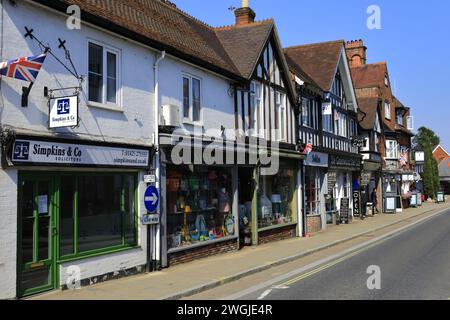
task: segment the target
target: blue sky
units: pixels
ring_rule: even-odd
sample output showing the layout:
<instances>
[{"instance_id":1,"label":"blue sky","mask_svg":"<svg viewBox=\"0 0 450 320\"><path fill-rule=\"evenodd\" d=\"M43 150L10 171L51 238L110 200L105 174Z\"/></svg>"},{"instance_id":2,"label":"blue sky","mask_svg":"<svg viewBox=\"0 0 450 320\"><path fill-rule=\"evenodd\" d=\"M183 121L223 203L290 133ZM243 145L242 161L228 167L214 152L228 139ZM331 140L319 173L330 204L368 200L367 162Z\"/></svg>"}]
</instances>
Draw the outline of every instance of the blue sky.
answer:
<instances>
[{"instance_id":1,"label":"blue sky","mask_svg":"<svg viewBox=\"0 0 450 320\"><path fill-rule=\"evenodd\" d=\"M450 90L450 0L423 0L419 1L393 0L316 0L312 1L300 0L250 0L250 6L256 11L257 19L274 18L283 46L287 46L341 39L350 40L362 38L368 47L367 57L369 63L387 61L392 84L395 88L395 95L406 105L411 107L414 118L414 127L426 126L434 130L441 138L441 143L450 150L450 99L445 96ZM234 24L234 14L227 9L232 6L240 8L241 0L172 0L181 9L213 26ZM366 23L369 16L366 12L369 5L378 5L381 10L381 30L368 30Z\"/></svg>"}]
</instances>

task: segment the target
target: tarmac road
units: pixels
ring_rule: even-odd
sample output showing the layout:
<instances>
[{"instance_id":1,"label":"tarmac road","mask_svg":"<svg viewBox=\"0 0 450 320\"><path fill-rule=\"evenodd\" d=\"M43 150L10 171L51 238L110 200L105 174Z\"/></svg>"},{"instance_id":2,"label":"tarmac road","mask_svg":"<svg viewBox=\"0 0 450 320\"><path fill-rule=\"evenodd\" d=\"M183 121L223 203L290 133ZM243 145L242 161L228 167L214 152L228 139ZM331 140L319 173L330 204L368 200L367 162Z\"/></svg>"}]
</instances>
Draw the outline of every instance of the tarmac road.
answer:
<instances>
[{"instance_id":1,"label":"tarmac road","mask_svg":"<svg viewBox=\"0 0 450 320\"><path fill-rule=\"evenodd\" d=\"M450 300L450 209L446 212L423 222L386 240L329 262L303 274L265 288L259 288L255 291L238 298L248 300L349 300ZM369 290L367 283L370 276L370 284L376 285L375 273L367 273L370 266L379 267L381 289Z\"/></svg>"}]
</instances>

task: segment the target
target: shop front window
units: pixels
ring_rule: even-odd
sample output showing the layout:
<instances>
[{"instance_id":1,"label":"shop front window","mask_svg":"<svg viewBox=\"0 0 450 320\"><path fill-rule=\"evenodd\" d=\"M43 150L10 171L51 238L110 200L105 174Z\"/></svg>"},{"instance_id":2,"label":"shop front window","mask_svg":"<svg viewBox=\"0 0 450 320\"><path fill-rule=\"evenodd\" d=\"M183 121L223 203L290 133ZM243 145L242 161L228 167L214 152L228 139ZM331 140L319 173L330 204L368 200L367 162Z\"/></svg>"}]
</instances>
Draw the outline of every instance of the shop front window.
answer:
<instances>
[{"instance_id":1,"label":"shop front window","mask_svg":"<svg viewBox=\"0 0 450 320\"><path fill-rule=\"evenodd\" d=\"M320 182L320 178L318 175L317 169L313 168L307 168L305 178L305 192L306 198L305 196L306 206L306 215L316 215L320 214L320 190L321 186Z\"/></svg>"},{"instance_id":2,"label":"shop front window","mask_svg":"<svg viewBox=\"0 0 450 320\"><path fill-rule=\"evenodd\" d=\"M284 168L294 168L290 165L281 163L279 173L273 176L260 176L260 192L258 214L258 228L264 228L279 225L288 224L293 222L294 203L295 185L295 169L281 169Z\"/></svg>"},{"instance_id":3,"label":"shop front window","mask_svg":"<svg viewBox=\"0 0 450 320\"><path fill-rule=\"evenodd\" d=\"M88 174L86 175L65 175L61 176L60 199L60 253L63 257L123 246L132 246L136 244L135 185L135 177L131 175L111 174Z\"/></svg>"},{"instance_id":4,"label":"shop front window","mask_svg":"<svg viewBox=\"0 0 450 320\"><path fill-rule=\"evenodd\" d=\"M189 168L188 166L169 166L167 172L167 209L168 245L169 249L188 247L192 245L232 236L235 234L235 222L232 210L233 197L232 184L232 174L229 168L198 166Z\"/></svg>"}]
</instances>

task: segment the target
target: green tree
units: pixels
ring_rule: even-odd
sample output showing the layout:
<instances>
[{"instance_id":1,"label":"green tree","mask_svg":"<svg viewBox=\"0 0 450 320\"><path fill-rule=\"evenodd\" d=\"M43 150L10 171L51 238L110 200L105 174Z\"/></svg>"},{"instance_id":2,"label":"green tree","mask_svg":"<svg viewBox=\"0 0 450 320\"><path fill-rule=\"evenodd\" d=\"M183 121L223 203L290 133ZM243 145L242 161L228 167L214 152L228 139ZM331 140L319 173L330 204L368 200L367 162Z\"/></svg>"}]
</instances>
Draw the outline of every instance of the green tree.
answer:
<instances>
[{"instance_id":1,"label":"green tree","mask_svg":"<svg viewBox=\"0 0 450 320\"><path fill-rule=\"evenodd\" d=\"M434 131L425 127L421 127L416 135L413 140L414 149L417 151L424 151L425 155L425 159L423 177L424 191L425 195L429 197L436 198L437 193L440 189L440 183L438 165L437 161L434 158L432 152L434 148L440 144L440 138L436 135Z\"/></svg>"}]
</instances>

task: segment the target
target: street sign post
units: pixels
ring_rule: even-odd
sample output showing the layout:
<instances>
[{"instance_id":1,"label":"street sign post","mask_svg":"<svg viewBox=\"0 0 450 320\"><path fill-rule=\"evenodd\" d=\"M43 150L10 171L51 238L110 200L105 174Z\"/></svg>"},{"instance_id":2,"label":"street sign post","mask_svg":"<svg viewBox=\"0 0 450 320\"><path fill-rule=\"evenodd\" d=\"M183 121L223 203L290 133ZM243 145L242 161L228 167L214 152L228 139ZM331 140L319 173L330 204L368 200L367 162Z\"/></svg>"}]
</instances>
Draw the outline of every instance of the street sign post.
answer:
<instances>
[{"instance_id":1,"label":"street sign post","mask_svg":"<svg viewBox=\"0 0 450 320\"><path fill-rule=\"evenodd\" d=\"M149 186L146 190L146 191L144 195L144 201L146 209L149 213L153 213L156 212L159 204L159 193L157 188L153 186Z\"/></svg>"}]
</instances>

